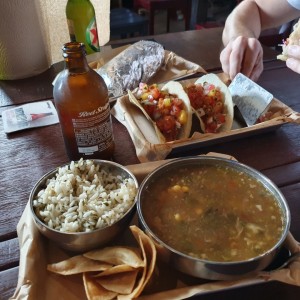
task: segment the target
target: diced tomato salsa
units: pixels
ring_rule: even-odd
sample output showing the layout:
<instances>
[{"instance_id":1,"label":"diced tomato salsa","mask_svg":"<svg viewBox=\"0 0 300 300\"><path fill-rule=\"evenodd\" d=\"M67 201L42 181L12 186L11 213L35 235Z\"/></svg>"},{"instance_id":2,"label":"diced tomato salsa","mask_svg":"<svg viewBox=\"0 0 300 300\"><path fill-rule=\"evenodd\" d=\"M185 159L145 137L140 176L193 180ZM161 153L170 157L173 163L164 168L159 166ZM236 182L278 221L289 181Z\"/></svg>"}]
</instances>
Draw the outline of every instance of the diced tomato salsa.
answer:
<instances>
[{"instance_id":1,"label":"diced tomato salsa","mask_svg":"<svg viewBox=\"0 0 300 300\"><path fill-rule=\"evenodd\" d=\"M166 141L172 141L177 139L180 130L182 125L186 124L187 120L187 113L184 107L183 101L176 96L165 91L161 91L156 84L148 85L144 83L140 83L138 91L136 96L139 101L148 114L151 118L156 124L166 139Z\"/></svg>"},{"instance_id":2,"label":"diced tomato salsa","mask_svg":"<svg viewBox=\"0 0 300 300\"><path fill-rule=\"evenodd\" d=\"M226 117L224 105L224 96L222 92L219 88L212 84L205 82L203 85L199 84L193 84L186 87L186 91L189 97L192 106L198 113L204 123L205 127L205 132L210 133L216 133L221 126L225 123L225 117Z\"/></svg>"}]
</instances>

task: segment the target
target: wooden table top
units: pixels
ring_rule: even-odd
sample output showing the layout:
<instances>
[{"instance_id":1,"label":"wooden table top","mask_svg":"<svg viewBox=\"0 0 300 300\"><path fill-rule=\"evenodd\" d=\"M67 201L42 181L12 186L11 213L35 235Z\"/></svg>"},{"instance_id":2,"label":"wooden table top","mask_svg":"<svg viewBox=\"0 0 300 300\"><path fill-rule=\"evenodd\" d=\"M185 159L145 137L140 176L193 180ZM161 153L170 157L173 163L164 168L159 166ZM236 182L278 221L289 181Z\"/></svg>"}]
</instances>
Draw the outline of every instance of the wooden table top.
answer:
<instances>
[{"instance_id":1,"label":"wooden table top","mask_svg":"<svg viewBox=\"0 0 300 300\"><path fill-rule=\"evenodd\" d=\"M59 124L15 133L7 136L3 131L2 117L0 120L0 150L1 162L0 193L1 197L0 222L0 299L6 299L13 294L17 283L19 258L19 250L16 230L16 226L27 202L31 188L40 177L50 170L68 161L65 151ZM192 150L186 149L175 155L171 153L169 157L192 155L213 152L217 152L232 155L241 162L259 170L276 183L286 198L291 210L291 231L295 238L300 241L300 126L292 124L287 124L274 131L232 141ZM167 50L173 51L177 54L204 67L209 72L221 72L219 54L221 47L221 28L165 34L150 37L163 44ZM62 64L56 64L46 72L33 78L13 81L0 81L0 112L11 106L52 98L52 81L55 76L62 68ZM258 83L269 91L278 99L296 111L300 111L300 106L298 88L300 81L300 75L294 73L285 67L284 63L276 61L276 52L271 49L266 48L264 58L265 69ZM300 288L276 282L267 283L204 295L201 299L228 299L233 298L254 299L299 299ZM114 160L124 165L139 163L135 153L135 149L125 127L114 118L113 122L116 145ZM111 44L125 43L124 39ZM125 41L132 42L132 38Z\"/></svg>"}]
</instances>

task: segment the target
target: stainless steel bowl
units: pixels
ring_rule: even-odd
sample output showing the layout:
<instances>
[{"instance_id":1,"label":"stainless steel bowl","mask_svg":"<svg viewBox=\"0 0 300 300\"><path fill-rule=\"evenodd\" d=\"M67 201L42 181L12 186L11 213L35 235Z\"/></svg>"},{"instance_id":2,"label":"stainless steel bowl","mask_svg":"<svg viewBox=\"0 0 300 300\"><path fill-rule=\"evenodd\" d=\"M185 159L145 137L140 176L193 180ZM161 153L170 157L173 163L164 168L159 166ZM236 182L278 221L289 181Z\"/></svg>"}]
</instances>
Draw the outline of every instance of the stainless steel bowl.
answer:
<instances>
[{"instance_id":1,"label":"stainless steel bowl","mask_svg":"<svg viewBox=\"0 0 300 300\"><path fill-rule=\"evenodd\" d=\"M128 227L136 211L136 204L137 198L136 196L132 206L124 215L124 216L115 223L109 226L88 232L76 232L72 233L62 232L52 229L40 220L36 214L33 205L33 201L40 190L46 187L46 180L55 176L57 169L54 169L46 174L36 183L31 192L29 198L31 211L35 223L39 231L45 236L62 248L74 252L84 252L99 247L103 246L111 242ZM131 178L134 180L137 190L138 188L138 182L134 175L126 168L119 164L110 161L98 160L92 160L96 163L106 168L115 175L119 175L124 178Z\"/></svg>"},{"instance_id":2,"label":"stainless steel bowl","mask_svg":"<svg viewBox=\"0 0 300 300\"><path fill-rule=\"evenodd\" d=\"M176 159L156 169L146 177L140 186L138 194L137 209L140 225L158 244L159 253L161 258L180 271L193 276L206 279L217 280L228 280L237 279L254 274L266 268L273 260L280 249L288 233L290 225L290 212L288 206L284 197L277 187L265 176L256 170L238 162L222 158L205 156L192 157ZM168 245L154 233L145 220L143 212L143 205L144 195L147 189L151 190L151 185L156 182L158 183L166 177L166 172L176 172L179 168L189 166L187 165L200 166L205 164L214 164L226 166L246 173L263 184L275 197L282 211L284 222L284 226L281 237L274 247L270 249L262 255L256 257L248 260L236 262L216 262L203 259L199 259L182 253Z\"/></svg>"}]
</instances>

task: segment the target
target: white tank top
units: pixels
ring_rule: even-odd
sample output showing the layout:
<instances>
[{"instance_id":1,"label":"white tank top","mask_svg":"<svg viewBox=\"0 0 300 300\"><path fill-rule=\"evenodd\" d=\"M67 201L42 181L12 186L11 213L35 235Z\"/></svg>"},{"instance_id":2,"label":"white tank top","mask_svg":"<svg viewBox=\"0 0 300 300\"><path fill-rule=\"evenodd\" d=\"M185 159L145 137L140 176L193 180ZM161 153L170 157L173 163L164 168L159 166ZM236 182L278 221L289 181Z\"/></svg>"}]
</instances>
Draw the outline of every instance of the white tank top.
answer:
<instances>
[{"instance_id":1,"label":"white tank top","mask_svg":"<svg viewBox=\"0 0 300 300\"><path fill-rule=\"evenodd\" d=\"M293 6L295 8L299 10L300 10L300 0L287 0L289 4Z\"/></svg>"}]
</instances>

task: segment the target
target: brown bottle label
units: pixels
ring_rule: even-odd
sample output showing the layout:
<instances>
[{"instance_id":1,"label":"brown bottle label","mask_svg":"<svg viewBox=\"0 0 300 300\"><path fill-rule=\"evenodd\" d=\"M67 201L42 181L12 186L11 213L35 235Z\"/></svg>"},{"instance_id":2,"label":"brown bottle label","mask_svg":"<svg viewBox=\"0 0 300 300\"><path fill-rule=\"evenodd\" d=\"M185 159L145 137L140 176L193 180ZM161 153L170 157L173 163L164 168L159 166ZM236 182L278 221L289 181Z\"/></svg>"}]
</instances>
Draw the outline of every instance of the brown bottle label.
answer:
<instances>
[{"instance_id":1,"label":"brown bottle label","mask_svg":"<svg viewBox=\"0 0 300 300\"><path fill-rule=\"evenodd\" d=\"M109 104L104 107L100 107L97 109L89 112L85 111L79 113L78 118L72 119L73 126L77 144L78 148L78 152L87 155L91 155L97 152L101 152L110 147L113 142L111 121L110 117Z\"/></svg>"}]
</instances>

